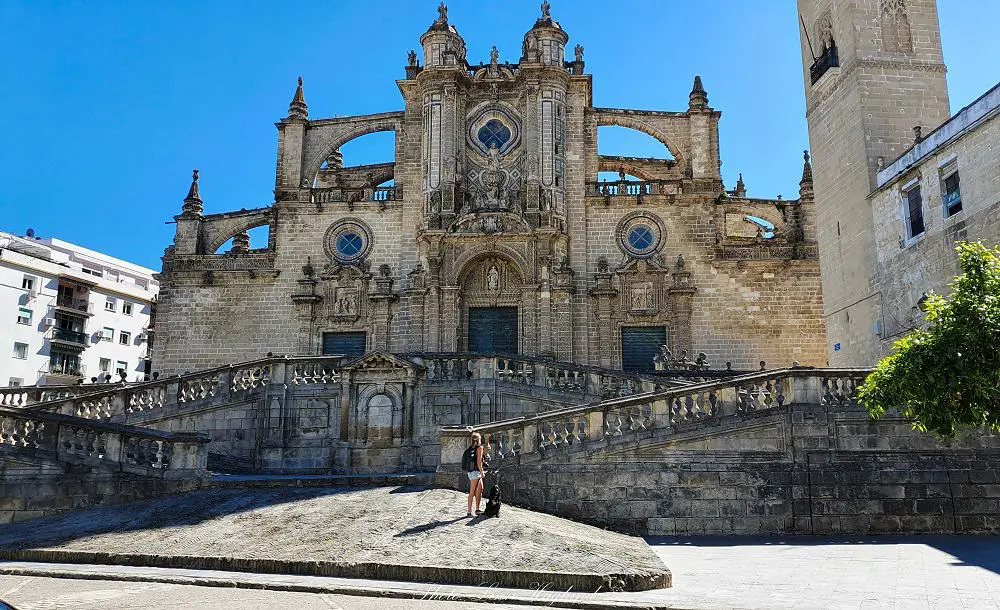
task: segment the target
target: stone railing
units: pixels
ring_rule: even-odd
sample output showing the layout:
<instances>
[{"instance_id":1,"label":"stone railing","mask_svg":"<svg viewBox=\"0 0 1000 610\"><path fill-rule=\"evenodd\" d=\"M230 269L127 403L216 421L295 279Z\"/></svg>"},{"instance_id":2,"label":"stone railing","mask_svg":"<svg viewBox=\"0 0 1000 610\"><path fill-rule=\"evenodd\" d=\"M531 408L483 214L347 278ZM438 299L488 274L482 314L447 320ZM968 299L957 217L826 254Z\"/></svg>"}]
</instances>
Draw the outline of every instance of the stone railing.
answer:
<instances>
[{"instance_id":1,"label":"stone railing","mask_svg":"<svg viewBox=\"0 0 1000 610\"><path fill-rule=\"evenodd\" d=\"M465 380L494 379L505 382L589 395L604 398L620 397L687 385L725 373L720 371L685 372L675 377L671 372L665 371L659 374L634 374L612 369L606 369L525 356L499 356L487 354L461 353L423 353L405 355L426 367L428 384L445 384ZM699 375L693 378L690 373Z\"/></svg>"},{"instance_id":2,"label":"stone railing","mask_svg":"<svg viewBox=\"0 0 1000 610\"><path fill-rule=\"evenodd\" d=\"M641 198L647 196L657 196L676 195L680 193L680 187L677 180L654 180L644 181L621 180L617 181L586 182L585 187L585 197L622 197Z\"/></svg>"},{"instance_id":3,"label":"stone railing","mask_svg":"<svg viewBox=\"0 0 1000 610\"><path fill-rule=\"evenodd\" d=\"M99 390L81 393L43 402L32 401L44 392L43 387L22 388L21 395L10 394L8 406L21 407L30 412L54 412L70 416L102 420L118 418L127 420L129 415L156 411L174 405L187 407L206 402L232 402L249 399L268 385L278 383L295 386L339 382L339 371L343 356L289 357L279 356L245 363L229 365L137 384L109 386Z\"/></svg>"},{"instance_id":4,"label":"stone railing","mask_svg":"<svg viewBox=\"0 0 1000 610\"><path fill-rule=\"evenodd\" d=\"M116 384L75 384L71 385L36 385L11 388L0 388L0 407L6 407L19 408L43 402L57 400L114 388L120 386Z\"/></svg>"},{"instance_id":5,"label":"stone railing","mask_svg":"<svg viewBox=\"0 0 1000 610\"><path fill-rule=\"evenodd\" d=\"M530 454L545 455L555 449L571 446L591 446L620 437L655 429L681 429L727 416L747 416L793 404L809 404L851 407L856 405L856 390L870 371L865 369L826 369L792 368L767 371L721 380L606 400L599 403L551 411L529 418L520 418L473 427L446 427L442 429L440 473L449 473L458 469L471 432L480 432L493 468L510 459Z\"/></svg>"},{"instance_id":6,"label":"stone railing","mask_svg":"<svg viewBox=\"0 0 1000 610\"><path fill-rule=\"evenodd\" d=\"M56 413L0 408L0 450L7 449L53 459L66 463L99 466L114 470L149 476L177 479L205 475L209 440L207 435L199 433L165 432L144 428L89 420Z\"/></svg>"},{"instance_id":7,"label":"stone railing","mask_svg":"<svg viewBox=\"0 0 1000 610\"><path fill-rule=\"evenodd\" d=\"M311 189L312 203L344 203L367 202L383 202L398 201L402 199L402 192L400 187L396 186L388 187L371 187L359 188L335 187L315 188Z\"/></svg>"}]
</instances>

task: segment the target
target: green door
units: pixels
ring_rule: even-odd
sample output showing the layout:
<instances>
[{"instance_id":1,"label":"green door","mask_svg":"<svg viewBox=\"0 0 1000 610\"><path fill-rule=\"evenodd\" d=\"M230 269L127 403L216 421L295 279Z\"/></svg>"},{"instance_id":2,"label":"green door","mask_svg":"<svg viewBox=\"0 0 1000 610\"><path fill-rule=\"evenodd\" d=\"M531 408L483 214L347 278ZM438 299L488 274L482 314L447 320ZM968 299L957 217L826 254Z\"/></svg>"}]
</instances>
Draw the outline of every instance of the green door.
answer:
<instances>
[{"instance_id":1,"label":"green door","mask_svg":"<svg viewBox=\"0 0 1000 610\"><path fill-rule=\"evenodd\" d=\"M622 351L622 370L627 371L641 372L654 370L653 358L658 353L660 346L666 344L666 327L623 327L621 331Z\"/></svg>"},{"instance_id":2,"label":"green door","mask_svg":"<svg viewBox=\"0 0 1000 610\"><path fill-rule=\"evenodd\" d=\"M469 318L468 351L478 353L493 353L513 355L518 353L518 324L516 307L496 307L492 308L469 308Z\"/></svg>"}]
</instances>

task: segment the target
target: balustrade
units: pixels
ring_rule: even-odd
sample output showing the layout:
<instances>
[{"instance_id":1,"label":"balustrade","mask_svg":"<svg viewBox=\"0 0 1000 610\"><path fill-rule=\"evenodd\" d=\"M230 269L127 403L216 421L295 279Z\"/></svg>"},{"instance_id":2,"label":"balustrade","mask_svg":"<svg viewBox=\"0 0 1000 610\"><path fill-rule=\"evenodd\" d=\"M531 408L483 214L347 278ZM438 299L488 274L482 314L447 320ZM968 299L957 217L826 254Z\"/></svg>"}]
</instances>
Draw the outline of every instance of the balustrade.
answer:
<instances>
[{"instance_id":1,"label":"balustrade","mask_svg":"<svg viewBox=\"0 0 1000 610\"><path fill-rule=\"evenodd\" d=\"M151 386L143 387L127 393L126 413L134 413L148 411L163 408L166 400L167 391L165 385L155 385Z\"/></svg>"},{"instance_id":2,"label":"balustrade","mask_svg":"<svg viewBox=\"0 0 1000 610\"><path fill-rule=\"evenodd\" d=\"M395 186L388 187L362 188L345 188L341 187L315 188L311 190L312 203L351 203L364 201L385 202L402 200L401 187Z\"/></svg>"},{"instance_id":3,"label":"balustrade","mask_svg":"<svg viewBox=\"0 0 1000 610\"><path fill-rule=\"evenodd\" d=\"M209 439L207 435L195 433L174 433L117 424L112 424L54 413L0 408L0 449L27 450L65 462L109 466L113 471L121 470L139 474L171 477L204 476Z\"/></svg>"},{"instance_id":4,"label":"balustrade","mask_svg":"<svg viewBox=\"0 0 1000 610\"><path fill-rule=\"evenodd\" d=\"M271 377L271 365L268 363L235 370L232 374L231 391L246 391L261 387L270 383Z\"/></svg>"},{"instance_id":5,"label":"balustrade","mask_svg":"<svg viewBox=\"0 0 1000 610\"><path fill-rule=\"evenodd\" d=\"M552 366L545 366L545 372L546 384L549 388L561 390L585 393L587 389L587 373L583 370Z\"/></svg>"},{"instance_id":6,"label":"balustrade","mask_svg":"<svg viewBox=\"0 0 1000 610\"><path fill-rule=\"evenodd\" d=\"M338 369L339 359L336 363L327 361L315 361L295 362L292 366L292 374L291 383L295 385L308 384L316 384L335 383L340 381L341 377Z\"/></svg>"},{"instance_id":7,"label":"balustrade","mask_svg":"<svg viewBox=\"0 0 1000 610\"><path fill-rule=\"evenodd\" d=\"M455 357L438 357L428 356L424 358L427 369L427 379L434 382L447 381L459 381L473 377L472 370L472 363L473 359L469 358Z\"/></svg>"},{"instance_id":8,"label":"balustrade","mask_svg":"<svg viewBox=\"0 0 1000 610\"><path fill-rule=\"evenodd\" d=\"M723 416L745 417L799 403L825 405L834 408L857 406L857 389L869 372L861 369L822 370L794 368L757 373L635 395L644 381L609 375L599 375L601 393L615 396L600 403L545 413L533 417L493 423L471 428L490 438L491 446L504 447L504 439L518 438L525 445L510 452L496 451L504 460L530 453L544 453L578 444L624 437L645 431L716 419ZM446 470L458 455L454 439L446 452L444 439L468 437L470 428L445 427L443 431L441 464ZM497 374L505 378L514 377L521 368L512 359L498 359ZM545 374L546 383L552 387L567 377L565 370L547 366Z\"/></svg>"},{"instance_id":9,"label":"balustrade","mask_svg":"<svg viewBox=\"0 0 1000 610\"><path fill-rule=\"evenodd\" d=\"M534 367L532 363L527 361L510 358L498 357L496 360L496 378L505 381L529 385L533 383L534 379Z\"/></svg>"},{"instance_id":10,"label":"balustrade","mask_svg":"<svg viewBox=\"0 0 1000 610\"><path fill-rule=\"evenodd\" d=\"M180 385L178 396L179 402L184 403L191 402L208 398L214 397L218 388L219 377L218 372L212 372L211 374L203 376L182 378Z\"/></svg>"}]
</instances>

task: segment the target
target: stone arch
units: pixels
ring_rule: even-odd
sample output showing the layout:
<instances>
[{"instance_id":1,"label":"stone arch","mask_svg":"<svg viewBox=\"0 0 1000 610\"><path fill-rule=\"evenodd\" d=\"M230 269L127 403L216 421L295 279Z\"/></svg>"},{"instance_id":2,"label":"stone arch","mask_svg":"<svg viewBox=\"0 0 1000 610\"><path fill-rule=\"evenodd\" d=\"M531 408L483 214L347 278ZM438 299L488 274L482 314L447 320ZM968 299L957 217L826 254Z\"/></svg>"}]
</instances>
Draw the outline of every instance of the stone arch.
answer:
<instances>
[{"instance_id":1,"label":"stone arch","mask_svg":"<svg viewBox=\"0 0 1000 610\"><path fill-rule=\"evenodd\" d=\"M638 131L646 134L652 137L664 145L673 156L675 161L679 164L683 162L684 157L680 149L673 144L668 136L659 129L633 116L599 113L597 116L597 126L615 126Z\"/></svg>"},{"instance_id":2,"label":"stone arch","mask_svg":"<svg viewBox=\"0 0 1000 610\"><path fill-rule=\"evenodd\" d=\"M272 216L269 210L266 214L257 213L250 215L239 216L206 221L203 226L202 241L204 245L203 252L207 254L213 254L231 238L240 232L263 226L269 226L268 248L272 248L274 241Z\"/></svg>"},{"instance_id":3,"label":"stone arch","mask_svg":"<svg viewBox=\"0 0 1000 610\"><path fill-rule=\"evenodd\" d=\"M310 158L304 169L302 176L311 184L319 172L324 161L335 151L351 140L374 133L389 131L397 132L397 148L399 144L399 131L402 124L399 118L384 118L343 125L343 130L334 129L333 133L314 156Z\"/></svg>"},{"instance_id":4,"label":"stone arch","mask_svg":"<svg viewBox=\"0 0 1000 610\"><path fill-rule=\"evenodd\" d=\"M522 282L526 281L532 276L529 272L530 267L526 259L519 253L511 248L501 245L493 247L481 247L473 248L463 253L456 259L454 267L455 271L454 284L460 286L464 283L470 273L475 270L479 262L486 258L494 257L506 259L519 274Z\"/></svg>"}]
</instances>

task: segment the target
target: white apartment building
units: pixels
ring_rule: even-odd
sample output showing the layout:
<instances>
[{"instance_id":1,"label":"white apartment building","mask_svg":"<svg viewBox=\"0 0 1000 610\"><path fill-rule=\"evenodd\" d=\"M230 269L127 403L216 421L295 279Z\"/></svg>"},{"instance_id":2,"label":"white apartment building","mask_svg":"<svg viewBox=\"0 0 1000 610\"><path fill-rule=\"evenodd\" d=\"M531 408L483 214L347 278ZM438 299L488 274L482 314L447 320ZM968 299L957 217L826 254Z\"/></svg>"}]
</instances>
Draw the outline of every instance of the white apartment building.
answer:
<instances>
[{"instance_id":1,"label":"white apartment building","mask_svg":"<svg viewBox=\"0 0 1000 610\"><path fill-rule=\"evenodd\" d=\"M55 238L37 238L30 229L24 238L0 231L0 386L90 384L94 379L120 381L122 371L128 381L143 380L149 373L148 355L151 338L151 322L158 286L153 277L154 271Z\"/></svg>"}]
</instances>

